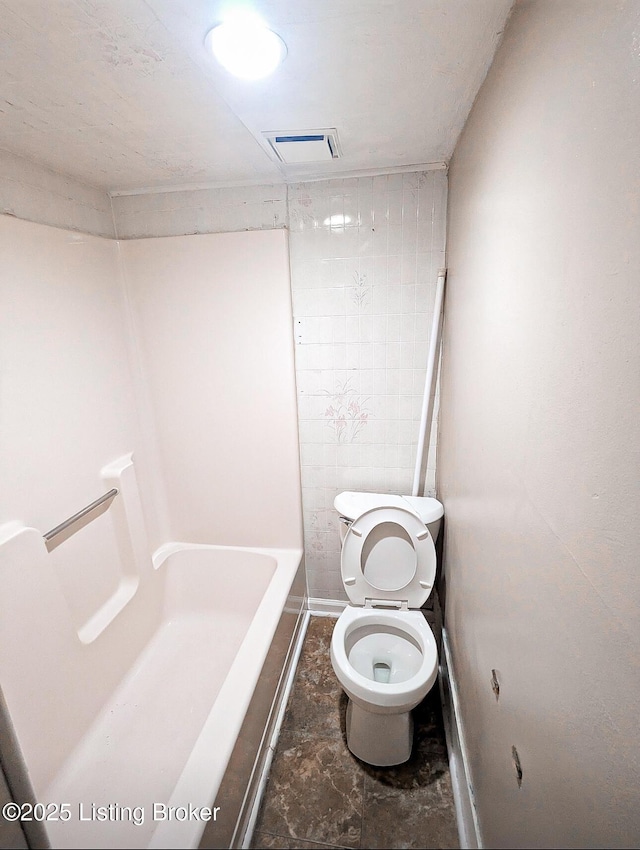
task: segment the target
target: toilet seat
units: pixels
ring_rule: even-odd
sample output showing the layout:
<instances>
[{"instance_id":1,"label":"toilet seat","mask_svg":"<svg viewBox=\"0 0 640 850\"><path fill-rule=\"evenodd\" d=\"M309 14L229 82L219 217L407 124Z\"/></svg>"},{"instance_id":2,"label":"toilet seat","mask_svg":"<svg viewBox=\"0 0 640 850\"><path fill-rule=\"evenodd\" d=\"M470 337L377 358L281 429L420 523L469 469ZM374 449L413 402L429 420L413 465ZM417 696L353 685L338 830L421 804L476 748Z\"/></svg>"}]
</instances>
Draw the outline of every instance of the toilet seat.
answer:
<instances>
[{"instance_id":1,"label":"toilet seat","mask_svg":"<svg viewBox=\"0 0 640 850\"><path fill-rule=\"evenodd\" d=\"M427 599L433 586L436 570L436 556L434 544L427 526L417 514L406 508L394 506L374 507L364 512L351 523L343 541L341 557L341 573L344 586L351 603L358 606L391 606L401 608L419 608Z\"/></svg>"}]
</instances>

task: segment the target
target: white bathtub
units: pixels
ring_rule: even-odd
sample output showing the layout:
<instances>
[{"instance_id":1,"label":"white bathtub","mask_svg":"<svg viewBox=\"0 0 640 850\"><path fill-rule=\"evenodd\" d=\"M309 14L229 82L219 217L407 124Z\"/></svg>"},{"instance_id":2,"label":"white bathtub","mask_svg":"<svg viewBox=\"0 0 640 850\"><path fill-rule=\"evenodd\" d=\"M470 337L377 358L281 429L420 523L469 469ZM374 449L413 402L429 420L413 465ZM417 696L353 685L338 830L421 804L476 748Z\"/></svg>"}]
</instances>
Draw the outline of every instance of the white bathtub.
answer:
<instances>
[{"instance_id":1,"label":"white bathtub","mask_svg":"<svg viewBox=\"0 0 640 850\"><path fill-rule=\"evenodd\" d=\"M270 672L267 701L272 699L302 611L304 596L300 550L237 548L170 543L156 552L147 593L160 612L145 644L116 686L107 694L92 721L44 787L36 769L32 776L38 802L52 806L65 804L68 820L50 820L44 825L53 848L197 847L206 826L211 846L227 846L241 804L227 802L216 811L216 797L264 666ZM257 752L264 727L262 718L246 734L256 739L242 747ZM244 795L250 776L231 776L237 795ZM278 658L265 666L280 625ZM142 605L141 587L128 608ZM267 705L253 715L266 719L271 705ZM101 659L108 677L108 656ZM7 694L10 711L14 688Z\"/></svg>"}]
</instances>

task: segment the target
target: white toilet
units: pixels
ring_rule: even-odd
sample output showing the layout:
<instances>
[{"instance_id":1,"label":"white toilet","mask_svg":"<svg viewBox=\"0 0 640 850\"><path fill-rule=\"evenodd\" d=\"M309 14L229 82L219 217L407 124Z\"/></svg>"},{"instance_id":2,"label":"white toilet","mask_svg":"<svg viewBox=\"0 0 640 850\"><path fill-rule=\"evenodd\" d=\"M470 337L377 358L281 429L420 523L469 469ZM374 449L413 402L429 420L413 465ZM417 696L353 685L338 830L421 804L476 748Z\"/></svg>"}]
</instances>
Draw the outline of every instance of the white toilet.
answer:
<instances>
[{"instance_id":1,"label":"white toilet","mask_svg":"<svg viewBox=\"0 0 640 850\"><path fill-rule=\"evenodd\" d=\"M443 512L443 505L435 499L423 497L405 497L381 494L345 492L335 497L334 506L340 515L342 540L341 569L343 582L350 602L336 622L331 640L331 658L334 671L349 699L346 722L347 742L350 750L363 761L376 766L391 766L408 760L412 750L413 728L411 712L426 696L437 678L438 656L434 635L419 608L427 599L435 581L436 557L434 542L437 537Z\"/></svg>"}]
</instances>

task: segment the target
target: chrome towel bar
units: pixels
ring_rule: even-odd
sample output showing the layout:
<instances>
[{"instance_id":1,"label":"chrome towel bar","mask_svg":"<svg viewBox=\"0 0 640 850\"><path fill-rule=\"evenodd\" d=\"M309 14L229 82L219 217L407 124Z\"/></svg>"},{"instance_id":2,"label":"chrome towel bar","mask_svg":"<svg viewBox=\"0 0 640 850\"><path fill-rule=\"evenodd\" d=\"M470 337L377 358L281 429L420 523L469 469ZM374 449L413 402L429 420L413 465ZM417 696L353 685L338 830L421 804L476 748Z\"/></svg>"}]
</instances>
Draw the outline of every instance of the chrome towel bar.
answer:
<instances>
[{"instance_id":1,"label":"chrome towel bar","mask_svg":"<svg viewBox=\"0 0 640 850\"><path fill-rule=\"evenodd\" d=\"M118 489L114 488L48 532L43 535L47 550L50 552L67 539L107 510L118 493Z\"/></svg>"}]
</instances>

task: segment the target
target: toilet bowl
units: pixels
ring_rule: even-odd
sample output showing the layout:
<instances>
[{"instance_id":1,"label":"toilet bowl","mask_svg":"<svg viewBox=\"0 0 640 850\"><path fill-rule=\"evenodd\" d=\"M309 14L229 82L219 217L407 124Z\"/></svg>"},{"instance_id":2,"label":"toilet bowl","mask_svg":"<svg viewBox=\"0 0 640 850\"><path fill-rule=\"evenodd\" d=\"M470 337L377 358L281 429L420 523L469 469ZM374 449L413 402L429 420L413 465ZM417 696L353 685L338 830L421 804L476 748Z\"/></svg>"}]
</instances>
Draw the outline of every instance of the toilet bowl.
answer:
<instances>
[{"instance_id":1,"label":"toilet bowl","mask_svg":"<svg viewBox=\"0 0 640 850\"><path fill-rule=\"evenodd\" d=\"M342 580L350 602L336 622L331 639L331 661L338 680L349 698L347 710L347 744L355 756L372 765L388 766L405 762L411 755L413 731L411 712L425 697L437 679L438 657L435 638L419 607L428 599L435 579L436 555L430 526L442 517L442 505L434 499L427 499L421 516L414 505L396 501L404 497L349 493L337 496L335 504L345 526L341 557Z\"/></svg>"}]
</instances>

